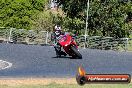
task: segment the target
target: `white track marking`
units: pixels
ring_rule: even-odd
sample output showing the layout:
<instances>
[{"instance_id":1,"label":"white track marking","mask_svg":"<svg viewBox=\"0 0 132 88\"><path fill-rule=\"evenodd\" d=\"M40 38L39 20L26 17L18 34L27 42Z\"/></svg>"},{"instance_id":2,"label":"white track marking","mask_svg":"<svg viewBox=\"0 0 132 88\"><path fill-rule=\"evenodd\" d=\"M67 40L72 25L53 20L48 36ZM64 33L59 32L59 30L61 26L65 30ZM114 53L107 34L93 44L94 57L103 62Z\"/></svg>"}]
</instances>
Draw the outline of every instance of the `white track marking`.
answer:
<instances>
[{"instance_id":1,"label":"white track marking","mask_svg":"<svg viewBox=\"0 0 132 88\"><path fill-rule=\"evenodd\" d=\"M12 63L6 61L0 60L0 70L6 69L12 67ZM5 66L3 65L8 64Z\"/></svg>"}]
</instances>

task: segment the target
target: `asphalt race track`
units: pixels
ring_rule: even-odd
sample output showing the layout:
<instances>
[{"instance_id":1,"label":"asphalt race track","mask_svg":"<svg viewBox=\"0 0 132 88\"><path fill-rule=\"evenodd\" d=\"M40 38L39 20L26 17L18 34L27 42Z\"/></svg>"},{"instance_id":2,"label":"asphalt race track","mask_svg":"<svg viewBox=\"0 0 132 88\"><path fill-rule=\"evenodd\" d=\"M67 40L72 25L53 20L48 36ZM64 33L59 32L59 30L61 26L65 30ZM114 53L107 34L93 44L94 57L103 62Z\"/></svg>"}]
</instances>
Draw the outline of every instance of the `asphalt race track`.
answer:
<instances>
[{"instance_id":1,"label":"asphalt race track","mask_svg":"<svg viewBox=\"0 0 132 88\"><path fill-rule=\"evenodd\" d=\"M108 51L100 50L92 49L94 50L88 49L80 49L80 51L83 57L83 59L70 59L70 57L56 58L55 57L55 52L53 47L49 46L30 45L14 44L7 44L1 43L0 46L0 60L6 61L13 64L12 65L12 66L8 68L4 69L0 69L0 77L70 77L74 77L76 74L78 67L81 65L85 68L86 72L91 74L92 73L106 73L104 74L111 73L116 73L114 74L120 73L131 74L132 76L132 52L126 52Z\"/></svg>"}]
</instances>

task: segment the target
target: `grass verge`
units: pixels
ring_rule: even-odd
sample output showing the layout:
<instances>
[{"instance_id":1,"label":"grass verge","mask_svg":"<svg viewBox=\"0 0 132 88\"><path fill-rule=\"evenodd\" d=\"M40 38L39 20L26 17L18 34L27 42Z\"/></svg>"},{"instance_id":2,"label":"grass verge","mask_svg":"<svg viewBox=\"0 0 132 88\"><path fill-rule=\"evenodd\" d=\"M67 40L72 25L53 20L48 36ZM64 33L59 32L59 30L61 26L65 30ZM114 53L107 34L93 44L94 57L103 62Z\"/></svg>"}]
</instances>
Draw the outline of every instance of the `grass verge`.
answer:
<instances>
[{"instance_id":1,"label":"grass verge","mask_svg":"<svg viewBox=\"0 0 132 88\"><path fill-rule=\"evenodd\" d=\"M40 84L36 85L32 84L34 85L17 85L13 86L5 85L0 85L0 88L132 88L132 84L86 84L83 86L81 86L77 84L62 84L50 83L52 84L44 85Z\"/></svg>"},{"instance_id":2,"label":"grass verge","mask_svg":"<svg viewBox=\"0 0 132 88\"><path fill-rule=\"evenodd\" d=\"M82 86L78 85L75 78L6 78L8 79L3 78L5 79L0 79L0 88L132 88L132 83L128 84L86 84Z\"/></svg>"}]
</instances>

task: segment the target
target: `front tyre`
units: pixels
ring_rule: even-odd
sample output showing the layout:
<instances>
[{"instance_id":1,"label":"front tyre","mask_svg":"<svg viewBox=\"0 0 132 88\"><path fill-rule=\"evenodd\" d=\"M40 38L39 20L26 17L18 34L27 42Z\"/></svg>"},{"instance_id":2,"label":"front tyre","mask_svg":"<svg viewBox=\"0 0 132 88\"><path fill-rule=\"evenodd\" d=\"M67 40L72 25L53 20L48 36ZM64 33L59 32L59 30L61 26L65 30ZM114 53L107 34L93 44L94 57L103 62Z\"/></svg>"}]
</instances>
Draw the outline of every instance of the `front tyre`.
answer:
<instances>
[{"instance_id":1,"label":"front tyre","mask_svg":"<svg viewBox=\"0 0 132 88\"><path fill-rule=\"evenodd\" d=\"M78 57L76 58L82 59L82 56L78 50L75 46L71 46L71 50L73 51L73 57Z\"/></svg>"}]
</instances>

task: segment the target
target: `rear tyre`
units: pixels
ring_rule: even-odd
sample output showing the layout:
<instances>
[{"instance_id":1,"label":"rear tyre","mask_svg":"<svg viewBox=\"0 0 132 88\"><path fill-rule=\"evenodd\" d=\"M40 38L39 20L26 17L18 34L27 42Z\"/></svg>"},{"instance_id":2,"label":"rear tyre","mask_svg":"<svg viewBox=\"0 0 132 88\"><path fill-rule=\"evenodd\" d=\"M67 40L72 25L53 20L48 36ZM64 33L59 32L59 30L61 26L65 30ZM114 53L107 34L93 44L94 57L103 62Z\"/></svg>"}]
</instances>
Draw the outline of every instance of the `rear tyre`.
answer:
<instances>
[{"instance_id":1,"label":"rear tyre","mask_svg":"<svg viewBox=\"0 0 132 88\"><path fill-rule=\"evenodd\" d=\"M78 50L75 46L71 46L71 50L72 50L74 55L72 56L77 58L79 59L82 59L82 56Z\"/></svg>"}]
</instances>

